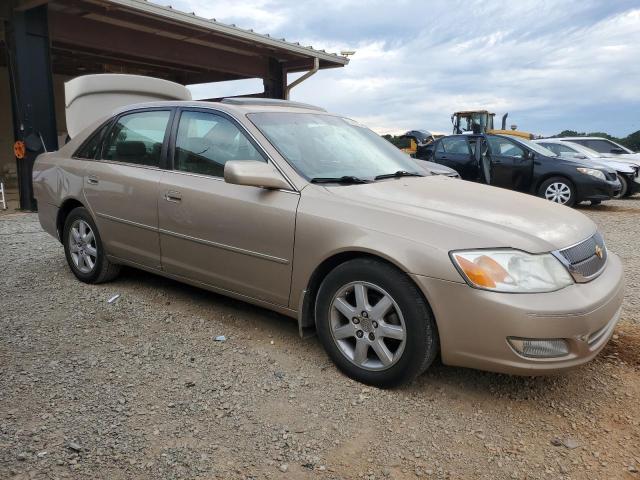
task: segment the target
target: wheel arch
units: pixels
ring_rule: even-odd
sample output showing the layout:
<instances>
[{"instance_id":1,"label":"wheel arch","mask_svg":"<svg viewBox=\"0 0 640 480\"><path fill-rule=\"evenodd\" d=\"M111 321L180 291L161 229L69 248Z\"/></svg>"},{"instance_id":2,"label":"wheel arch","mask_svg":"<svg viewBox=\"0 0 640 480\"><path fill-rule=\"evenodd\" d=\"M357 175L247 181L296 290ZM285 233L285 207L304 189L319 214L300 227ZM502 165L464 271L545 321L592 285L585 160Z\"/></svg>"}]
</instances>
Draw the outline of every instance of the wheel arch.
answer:
<instances>
[{"instance_id":1,"label":"wheel arch","mask_svg":"<svg viewBox=\"0 0 640 480\"><path fill-rule=\"evenodd\" d=\"M330 272L340 265L348 261L361 258L366 258L382 262L390 266L407 275L407 271L400 265L392 260L378 253L362 250L348 250L335 253L324 259L314 270L310 277L306 287L303 292L298 311L298 324L300 336L303 338L314 335L316 329L314 309L319 288L323 281ZM413 279L409 276L429 308L437 327L437 321L429 302L419 286L415 283Z\"/></svg>"},{"instance_id":2,"label":"wheel arch","mask_svg":"<svg viewBox=\"0 0 640 480\"><path fill-rule=\"evenodd\" d=\"M58 235L58 238L61 243L63 242L63 238L62 238L64 226L66 219L71 211L79 207L85 207L84 204L75 198L66 198L61 205L58 210L56 221L56 227Z\"/></svg>"}]
</instances>

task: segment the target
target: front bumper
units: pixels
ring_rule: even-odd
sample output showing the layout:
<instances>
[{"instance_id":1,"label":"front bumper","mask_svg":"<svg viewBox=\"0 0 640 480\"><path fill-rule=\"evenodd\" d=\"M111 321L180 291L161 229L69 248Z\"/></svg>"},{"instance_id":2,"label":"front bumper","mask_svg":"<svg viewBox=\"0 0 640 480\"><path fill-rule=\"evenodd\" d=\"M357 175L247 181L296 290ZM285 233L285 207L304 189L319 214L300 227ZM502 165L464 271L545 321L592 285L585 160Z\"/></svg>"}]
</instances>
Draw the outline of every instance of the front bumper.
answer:
<instances>
[{"instance_id":1,"label":"front bumper","mask_svg":"<svg viewBox=\"0 0 640 480\"><path fill-rule=\"evenodd\" d=\"M640 192L640 175L635 176L629 175L628 180L629 178L628 185L629 190L628 193L630 194L634 194L638 192Z\"/></svg>"},{"instance_id":2,"label":"front bumper","mask_svg":"<svg viewBox=\"0 0 640 480\"><path fill-rule=\"evenodd\" d=\"M621 191L621 185L619 179L611 180L602 180L586 175L584 175L581 182L576 185L577 191L577 201L599 201L611 199Z\"/></svg>"},{"instance_id":3,"label":"front bumper","mask_svg":"<svg viewBox=\"0 0 640 480\"><path fill-rule=\"evenodd\" d=\"M592 360L607 343L619 318L623 297L624 285L622 263L615 254L609 253L607 265L599 277L587 283L575 284L555 292L532 294L513 294L492 292L473 288L465 284L416 275L412 276L427 298L433 310L439 330L442 360L444 364L512 374L529 375L549 374L577 366ZM507 341L507 337L538 339L565 339L570 351L566 356L552 358L527 358L517 354Z\"/></svg>"}]
</instances>

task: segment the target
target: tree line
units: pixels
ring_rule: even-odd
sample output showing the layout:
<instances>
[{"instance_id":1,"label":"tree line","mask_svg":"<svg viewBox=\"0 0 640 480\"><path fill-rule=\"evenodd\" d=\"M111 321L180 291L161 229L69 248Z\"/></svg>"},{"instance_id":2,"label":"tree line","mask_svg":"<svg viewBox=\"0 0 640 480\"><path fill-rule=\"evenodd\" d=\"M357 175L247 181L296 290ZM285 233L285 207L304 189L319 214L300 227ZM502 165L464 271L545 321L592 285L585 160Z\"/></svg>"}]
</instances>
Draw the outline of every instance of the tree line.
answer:
<instances>
[{"instance_id":1,"label":"tree line","mask_svg":"<svg viewBox=\"0 0 640 480\"><path fill-rule=\"evenodd\" d=\"M615 137L604 132L593 132L587 133L570 130L565 130L554 136L554 138L561 137L583 136L598 137L603 137L609 139L626 147L635 152L640 151L640 130L632 133L625 137Z\"/></svg>"}]
</instances>

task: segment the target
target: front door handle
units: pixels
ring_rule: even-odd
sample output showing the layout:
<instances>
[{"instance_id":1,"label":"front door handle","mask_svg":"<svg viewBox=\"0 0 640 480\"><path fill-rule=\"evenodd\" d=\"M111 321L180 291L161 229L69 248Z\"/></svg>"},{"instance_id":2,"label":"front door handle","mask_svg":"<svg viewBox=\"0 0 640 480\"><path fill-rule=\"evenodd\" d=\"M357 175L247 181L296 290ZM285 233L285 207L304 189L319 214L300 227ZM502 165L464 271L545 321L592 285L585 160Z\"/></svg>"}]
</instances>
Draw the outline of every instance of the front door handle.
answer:
<instances>
[{"instance_id":1,"label":"front door handle","mask_svg":"<svg viewBox=\"0 0 640 480\"><path fill-rule=\"evenodd\" d=\"M175 191L167 191L165 195L165 200L172 202L179 202L182 200L182 196L181 192Z\"/></svg>"},{"instance_id":2,"label":"front door handle","mask_svg":"<svg viewBox=\"0 0 640 480\"><path fill-rule=\"evenodd\" d=\"M97 176L93 175L88 175L87 178L87 183L91 184L92 185L97 185L99 182Z\"/></svg>"}]
</instances>

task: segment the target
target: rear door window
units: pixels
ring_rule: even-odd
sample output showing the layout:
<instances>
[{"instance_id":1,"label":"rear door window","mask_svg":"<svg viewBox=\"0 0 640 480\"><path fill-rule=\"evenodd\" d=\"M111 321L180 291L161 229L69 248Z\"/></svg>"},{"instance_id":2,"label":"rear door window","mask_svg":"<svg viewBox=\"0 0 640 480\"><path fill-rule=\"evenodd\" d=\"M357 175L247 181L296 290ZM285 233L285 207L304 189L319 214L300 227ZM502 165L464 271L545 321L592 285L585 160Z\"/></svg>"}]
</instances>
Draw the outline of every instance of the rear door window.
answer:
<instances>
[{"instance_id":1,"label":"rear door window","mask_svg":"<svg viewBox=\"0 0 640 480\"><path fill-rule=\"evenodd\" d=\"M455 154L470 154L471 152L466 138L462 137L448 137L441 140L443 146L446 153Z\"/></svg>"},{"instance_id":2,"label":"rear door window","mask_svg":"<svg viewBox=\"0 0 640 480\"><path fill-rule=\"evenodd\" d=\"M571 141L587 147L600 153L611 153L612 149L620 148L614 144L606 140L602 139L572 139Z\"/></svg>"},{"instance_id":3,"label":"rear door window","mask_svg":"<svg viewBox=\"0 0 640 480\"><path fill-rule=\"evenodd\" d=\"M107 136L102 151L102 159L147 166L159 166L162 153L162 148L171 114L168 110L157 110L132 113L124 115L119 118Z\"/></svg>"},{"instance_id":4,"label":"rear door window","mask_svg":"<svg viewBox=\"0 0 640 480\"><path fill-rule=\"evenodd\" d=\"M605 140L587 140L583 142L587 147L597 151L601 153L610 153L614 149L619 149L616 145Z\"/></svg>"}]
</instances>

